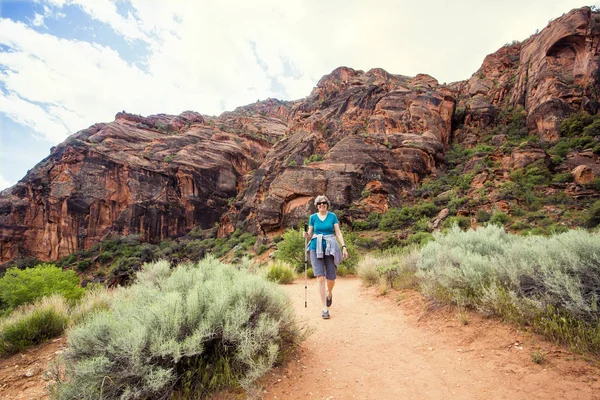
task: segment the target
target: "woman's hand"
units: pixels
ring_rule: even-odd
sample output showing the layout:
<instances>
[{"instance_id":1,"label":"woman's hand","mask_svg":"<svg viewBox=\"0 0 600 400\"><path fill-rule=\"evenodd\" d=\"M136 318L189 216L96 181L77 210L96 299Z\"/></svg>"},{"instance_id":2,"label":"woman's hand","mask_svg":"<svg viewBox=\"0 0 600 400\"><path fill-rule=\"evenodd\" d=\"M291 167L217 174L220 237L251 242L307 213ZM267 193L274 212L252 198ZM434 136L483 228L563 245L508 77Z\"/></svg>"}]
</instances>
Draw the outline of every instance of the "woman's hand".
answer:
<instances>
[{"instance_id":1,"label":"woman's hand","mask_svg":"<svg viewBox=\"0 0 600 400\"><path fill-rule=\"evenodd\" d=\"M308 232L304 232L303 235L305 239L308 239L312 236L308 234L310 233Z\"/></svg>"},{"instance_id":2,"label":"woman's hand","mask_svg":"<svg viewBox=\"0 0 600 400\"><path fill-rule=\"evenodd\" d=\"M346 247L344 247L342 249L343 257L344 261L346 258L347 260L349 256Z\"/></svg>"}]
</instances>

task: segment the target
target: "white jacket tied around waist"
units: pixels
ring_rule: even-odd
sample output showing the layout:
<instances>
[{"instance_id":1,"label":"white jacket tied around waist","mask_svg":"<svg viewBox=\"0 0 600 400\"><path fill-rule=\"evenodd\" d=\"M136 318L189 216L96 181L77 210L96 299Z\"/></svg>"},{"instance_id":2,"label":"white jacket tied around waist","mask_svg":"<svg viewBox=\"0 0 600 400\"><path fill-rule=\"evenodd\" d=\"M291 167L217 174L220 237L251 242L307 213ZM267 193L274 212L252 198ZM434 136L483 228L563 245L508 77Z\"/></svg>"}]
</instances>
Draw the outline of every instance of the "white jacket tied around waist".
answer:
<instances>
[{"instance_id":1,"label":"white jacket tied around waist","mask_svg":"<svg viewBox=\"0 0 600 400\"><path fill-rule=\"evenodd\" d=\"M314 234L311 239L316 239L316 254L317 258L322 258L326 255L330 255L334 257L334 263L337 267L341 262L343 258L342 251L336 239L334 234L325 235L321 234ZM310 241L307 247L305 248L308 253L310 245ZM325 249L323 249L323 240L325 240Z\"/></svg>"}]
</instances>

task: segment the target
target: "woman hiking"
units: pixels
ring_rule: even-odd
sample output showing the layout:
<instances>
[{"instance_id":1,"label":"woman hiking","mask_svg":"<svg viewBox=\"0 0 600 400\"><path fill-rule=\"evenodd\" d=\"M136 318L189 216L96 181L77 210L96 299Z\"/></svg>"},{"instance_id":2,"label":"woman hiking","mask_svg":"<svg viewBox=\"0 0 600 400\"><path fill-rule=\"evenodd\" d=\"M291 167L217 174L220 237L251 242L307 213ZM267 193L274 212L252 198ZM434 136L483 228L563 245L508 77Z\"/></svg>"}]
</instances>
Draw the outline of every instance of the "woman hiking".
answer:
<instances>
[{"instance_id":1,"label":"woman hiking","mask_svg":"<svg viewBox=\"0 0 600 400\"><path fill-rule=\"evenodd\" d=\"M348 254L337 216L329 210L331 204L328 198L323 195L315 197L314 203L317 208L318 212L310 216L309 221L309 227L308 231L304 233L304 237L311 240L305 251L309 251L311 263L314 272L314 276L318 278L318 286L323 307L322 318L326 319L330 319L329 308L332 304L333 298L332 293L335 283L337 268L341 261L348 258Z\"/></svg>"}]
</instances>

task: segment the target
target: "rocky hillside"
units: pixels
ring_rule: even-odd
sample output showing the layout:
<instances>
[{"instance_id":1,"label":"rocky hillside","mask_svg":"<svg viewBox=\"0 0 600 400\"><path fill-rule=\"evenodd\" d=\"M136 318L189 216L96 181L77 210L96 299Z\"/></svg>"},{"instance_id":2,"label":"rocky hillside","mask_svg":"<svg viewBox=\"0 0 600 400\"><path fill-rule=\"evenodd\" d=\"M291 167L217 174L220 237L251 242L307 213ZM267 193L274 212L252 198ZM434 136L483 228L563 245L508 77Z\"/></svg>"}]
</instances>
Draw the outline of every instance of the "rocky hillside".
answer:
<instances>
[{"instance_id":1,"label":"rocky hillside","mask_svg":"<svg viewBox=\"0 0 600 400\"><path fill-rule=\"evenodd\" d=\"M186 111L178 116L160 115L145 117L120 112L112 123L94 125L69 137L13 187L0 193L0 263L27 256L52 261L78 250L88 249L108 235L138 234L147 242L182 236L195 227L209 228L218 223L221 238L240 228L260 235L299 223L312 211L311 198L325 192L346 224L378 219L377 215L426 200L437 206L427 229L436 229L444 218L462 217L474 224L484 222L481 212L503 211L508 217L534 211L556 216L552 222L574 227L582 222L576 217L598 194L597 177L600 173L600 121L596 125L599 103L600 15L584 6L550 22L545 29L521 43L508 44L484 59L482 67L468 80L444 85L424 73L413 77L391 74L378 68L363 72L342 66L322 78L307 98L289 103L270 99L212 117Z\"/></svg>"}]
</instances>

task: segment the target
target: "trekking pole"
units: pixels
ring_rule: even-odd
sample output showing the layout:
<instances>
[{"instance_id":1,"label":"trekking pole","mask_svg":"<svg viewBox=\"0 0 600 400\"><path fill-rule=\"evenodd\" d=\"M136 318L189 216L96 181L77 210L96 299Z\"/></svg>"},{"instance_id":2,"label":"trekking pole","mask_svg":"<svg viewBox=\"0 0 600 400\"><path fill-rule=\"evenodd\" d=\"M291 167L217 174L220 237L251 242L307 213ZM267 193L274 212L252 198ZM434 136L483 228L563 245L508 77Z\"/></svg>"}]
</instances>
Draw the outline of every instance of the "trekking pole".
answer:
<instances>
[{"instance_id":1,"label":"trekking pole","mask_svg":"<svg viewBox=\"0 0 600 400\"><path fill-rule=\"evenodd\" d=\"M304 267L305 287L305 308L307 308L307 256L308 258L307 253L306 247L307 249L307 239L305 235L304 238ZM304 226L304 231L305 233L309 230L306 224Z\"/></svg>"}]
</instances>

